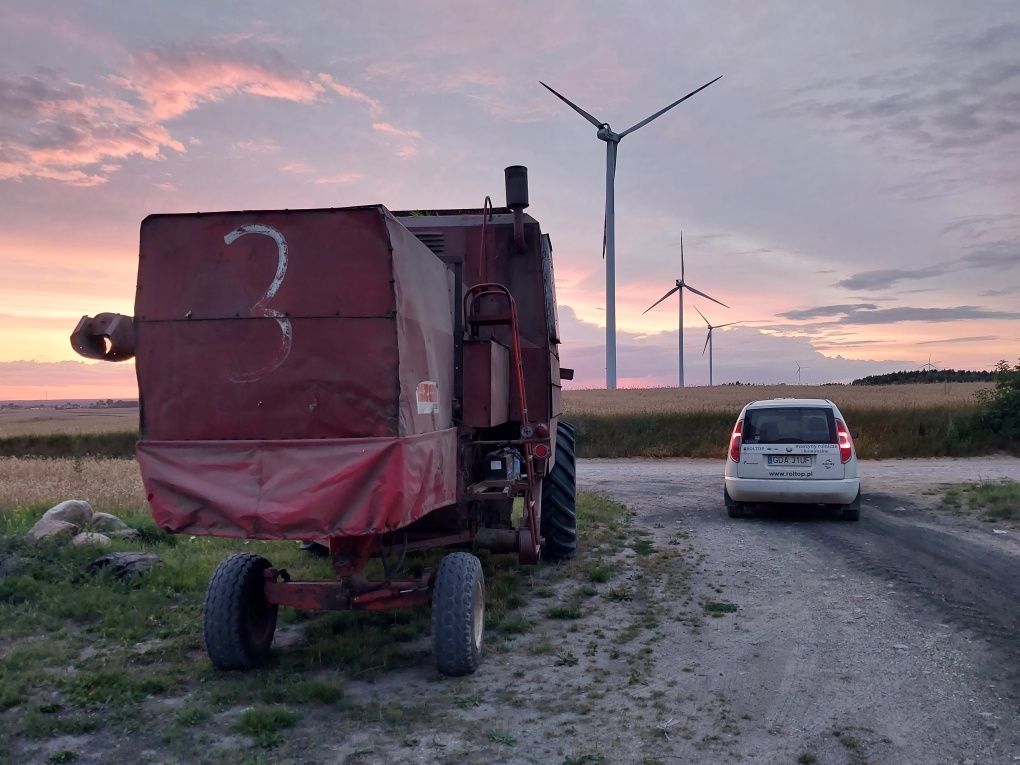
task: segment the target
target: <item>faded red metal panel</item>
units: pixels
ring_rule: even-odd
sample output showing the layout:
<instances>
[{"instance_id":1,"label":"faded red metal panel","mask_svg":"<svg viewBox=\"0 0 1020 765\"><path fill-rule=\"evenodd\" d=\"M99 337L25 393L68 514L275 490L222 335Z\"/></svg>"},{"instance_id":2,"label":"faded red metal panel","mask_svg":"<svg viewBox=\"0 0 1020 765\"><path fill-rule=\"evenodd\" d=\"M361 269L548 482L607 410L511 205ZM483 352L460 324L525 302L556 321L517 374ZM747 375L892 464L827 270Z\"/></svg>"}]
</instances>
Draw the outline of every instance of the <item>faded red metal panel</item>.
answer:
<instances>
[{"instance_id":1,"label":"faded red metal panel","mask_svg":"<svg viewBox=\"0 0 1020 765\"><path fill-rule=\"evenodd\" d=\"M308 439L289 441L140 441L136 454L154 518L162 529L199 535L269 539L308 539L381 533L402 528L434 509L456 502L457 437L455 428L412 436L371 439Z\"/></svg>"},{"instance_id":2,"label":"faded red metal panel","mask_svg":"<svg viewBox=\"0 0 1020 765\"><path fill-rule=\"evenodd\" d=\"M509 418L509 394L510 390L509 349L493 340L464 342L464 423L472 427L489 427L506 423Z\"/></svg>"},{"instance_id":3,"label":"faded red metal panel","mask_svg":"<svg viewBox=\"0 0 1020 765\"><path fill-rule=\"evenodd\" d=\"M137 453L156 521L176 532L274 539L361 535L394 530L457 500L456 432L452 423L454 301L448 268L381 207L153 216L143 222L136 313L143 439Z\"/></svg>"}]
</instances>

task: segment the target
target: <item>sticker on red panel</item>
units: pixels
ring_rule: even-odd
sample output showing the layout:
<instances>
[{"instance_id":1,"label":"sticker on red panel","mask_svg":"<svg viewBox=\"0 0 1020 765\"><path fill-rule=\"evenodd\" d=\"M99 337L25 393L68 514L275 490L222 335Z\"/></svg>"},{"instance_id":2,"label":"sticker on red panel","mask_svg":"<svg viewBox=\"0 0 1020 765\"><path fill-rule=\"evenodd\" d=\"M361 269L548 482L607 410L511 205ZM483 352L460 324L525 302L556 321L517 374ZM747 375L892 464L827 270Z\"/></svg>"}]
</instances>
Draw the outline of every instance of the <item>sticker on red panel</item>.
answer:
<instances>
[{"instance_id":1,"label":"sticker on red panel","mask_svg":"<svg viewBox=\"0 0 1020 765\"><path fill-rule=\"evenodd\" d=\"M418 414L432 414L439 412L439 393L438 384L433 381L423 381L418 383L416 390L416 397Z\"/></svg>"}]
</instances>

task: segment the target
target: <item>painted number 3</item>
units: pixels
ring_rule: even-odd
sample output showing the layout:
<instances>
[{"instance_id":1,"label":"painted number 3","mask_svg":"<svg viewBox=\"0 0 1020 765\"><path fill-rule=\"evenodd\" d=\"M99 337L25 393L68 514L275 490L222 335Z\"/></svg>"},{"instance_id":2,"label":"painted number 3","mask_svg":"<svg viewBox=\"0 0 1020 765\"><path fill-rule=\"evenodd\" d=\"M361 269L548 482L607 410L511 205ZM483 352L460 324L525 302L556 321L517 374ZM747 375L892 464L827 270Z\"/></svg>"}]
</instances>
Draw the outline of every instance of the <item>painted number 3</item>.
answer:
<instances>
[{"instance_id":1,"label":"painted number 3","mask_svg":"<svg viewBox=\"0 0 1020 765\"><path fill-rule=\"evenodd\" d=\"M260 224L249 224L238 227L223 237L228 246L244 235L255 234L271 237L276 242L278 257L277 268L273 279L268 288L262 296L250 309L250 316L257 318L273 318L278 325L281 335L280 344L272 360L265 365L252 371L240 372L229 379L233 382L242 383L254 382L276 369L285 361L291 350L292 338L292 326L290 320L282 313L267 306L280 288L288 267L288 246L282 233L273 227Z\"/></svg>"}]
</instances>

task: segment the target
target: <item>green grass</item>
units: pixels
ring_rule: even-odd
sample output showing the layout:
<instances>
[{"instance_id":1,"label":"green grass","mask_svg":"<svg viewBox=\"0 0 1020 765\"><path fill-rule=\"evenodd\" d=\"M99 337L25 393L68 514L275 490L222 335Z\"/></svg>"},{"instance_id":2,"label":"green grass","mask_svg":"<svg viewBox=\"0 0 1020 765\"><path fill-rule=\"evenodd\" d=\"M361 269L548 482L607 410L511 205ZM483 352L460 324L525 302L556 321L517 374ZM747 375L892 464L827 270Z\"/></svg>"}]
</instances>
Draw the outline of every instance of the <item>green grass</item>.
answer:
<instances>
[{"instance_id":1,"label":"green grass","mask_svg":"<svg viewBox=\"0 0 1020 765\"><path fill-rule=\"evenodd\" d=\"M703 609L705 613L714 616L720 616L724 614L737 612L738 606L735 604L727 602L705 601L703 604Z\"/></svg>"},{"instance_id":2,"label":"green grass","mask_svg":"<svg viewBox=\"0 0 1020 765\"><path fill-rule=\"evenodd\" d=\"M868 459L903 457L970 456L1002 451L1020 453L1020 443L994 433L981 424L977 405L945 408L928 408L895 410L841 409L851 429L858 432L856 446L860 457ZM711 411L676 413L604 415L564 415L577 428L577 449L579 457L678 457L723 458L739 407L730 412Z\"/></svg>"},{"instance_id":3,"label":"green grass","mask_svg":"<svg viewBox=\"0 0 1020 765\"><path fill-rule=\"evenodd\" d=\"M301 717L293 712L282 707L256 707L245 711L235 725L235 730L245 735L252 737L257 746L265 748L275 746L283 741L282 731L295 725Z\"/></svg>"},{"instance_id":4,"label":"green grass","mask_svg":"<svg viewBox=\"0 0 1020 765\"><path fill-rule=\"evenodd\" d=\"M989 521L1006 520L1020 520L1020 482L1008 481L998 482L968 483L957 484L946 487L942 502L942 508L954 512L968 511L977 513Z\"/></svg>"},{"instance_id":5,"label":"green grass","mask_svg":"<svg viewBox=\"0 0 1020 765\"><path fill-rule=\"evenodd\" d=\"M121 582L108 573L83 578L79 575L100 552L58 544L26 542L22 535L46 508L13 509L0 507L0 647L0 760L8 748L63 736L97 733L133 736L162 725L168 754L190 762L210 734L232 727L250 737L255 748L239 752L238 761L276 756L290 751L284 732L302 716L335 715L340 724L365 723L392 731L420 725L437 714L433 704L352 700L346 686L407 666L432 671L427 642L430 626L429 608L412 608L381 612L319 613L280 609L280 629L301 629L300 642L274 652L267 666L251 672L220 672L210 666L201 639L202 605L209 579L217 564L230 553L242 551L263 555L297 579L328 579L332 573L328 562L301 552L294 543L193 538L162 533L147 515L120 512L125 521L143 533L138 541L115 540L110 550L145 550L157 553L163 561L135 581ZM610 580L616 565L591 557L541 569L519 565L515 556L481 554L487 589L487 617L492 651L516 641L527 654L549 656L548 662L565 666L578 660L547 641L531 637L542 618L518 612L527 597L549 596L549 618L566 619L572 628L590 607L598 585ZM604 497L581 493L578 506L580 546L584 551L618 551L633 541L627 508ZM436 567L442 551L408 557L409 570ZM159 699L176 702L172 708L152 703ZM378 576L378 563L372 563L368 576ZM261 750L278 746L272 756Z\"/></svg>"}]
</instances>

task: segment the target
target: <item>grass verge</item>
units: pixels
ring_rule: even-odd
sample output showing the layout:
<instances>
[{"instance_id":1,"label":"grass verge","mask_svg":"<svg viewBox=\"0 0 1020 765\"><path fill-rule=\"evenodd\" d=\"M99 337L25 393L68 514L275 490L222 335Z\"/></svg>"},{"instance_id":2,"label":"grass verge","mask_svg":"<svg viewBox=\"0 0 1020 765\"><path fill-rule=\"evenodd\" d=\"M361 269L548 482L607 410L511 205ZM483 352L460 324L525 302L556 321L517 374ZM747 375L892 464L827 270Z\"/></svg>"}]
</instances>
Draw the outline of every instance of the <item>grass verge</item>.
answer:
<instances>
[{"instance_id":1,"label":"grass verge","mask_svg":"<svg viewBox=\"0 0 1020 765\"><path fill-rule=\"evenodd\" d=\"M990 522L1005 520L1020 521L1020 482L1008 481L999 482L967 483L946 486L941 505L944 510L957 514L972 514L977 515Z\"/></svg>"},{"instance_id":2,"label":"grass verge","mask_svg":"<svg viewBox=\"0 0 1020 765\"><path fill-rule=\"evenodd\" d=\"M867 459L954 456L972 456L1006 451L1020 454L1020 444L985 428L979 420L979 407L968 405L897 410L841 408L852 430L858 433L855 443L860 457ZM565 414L564 418L577 428L577 448L579 457L675 457L722 458L740 406L730 411L701 411L633 414L577 415Z\"/></svg>"}]
</instances>

